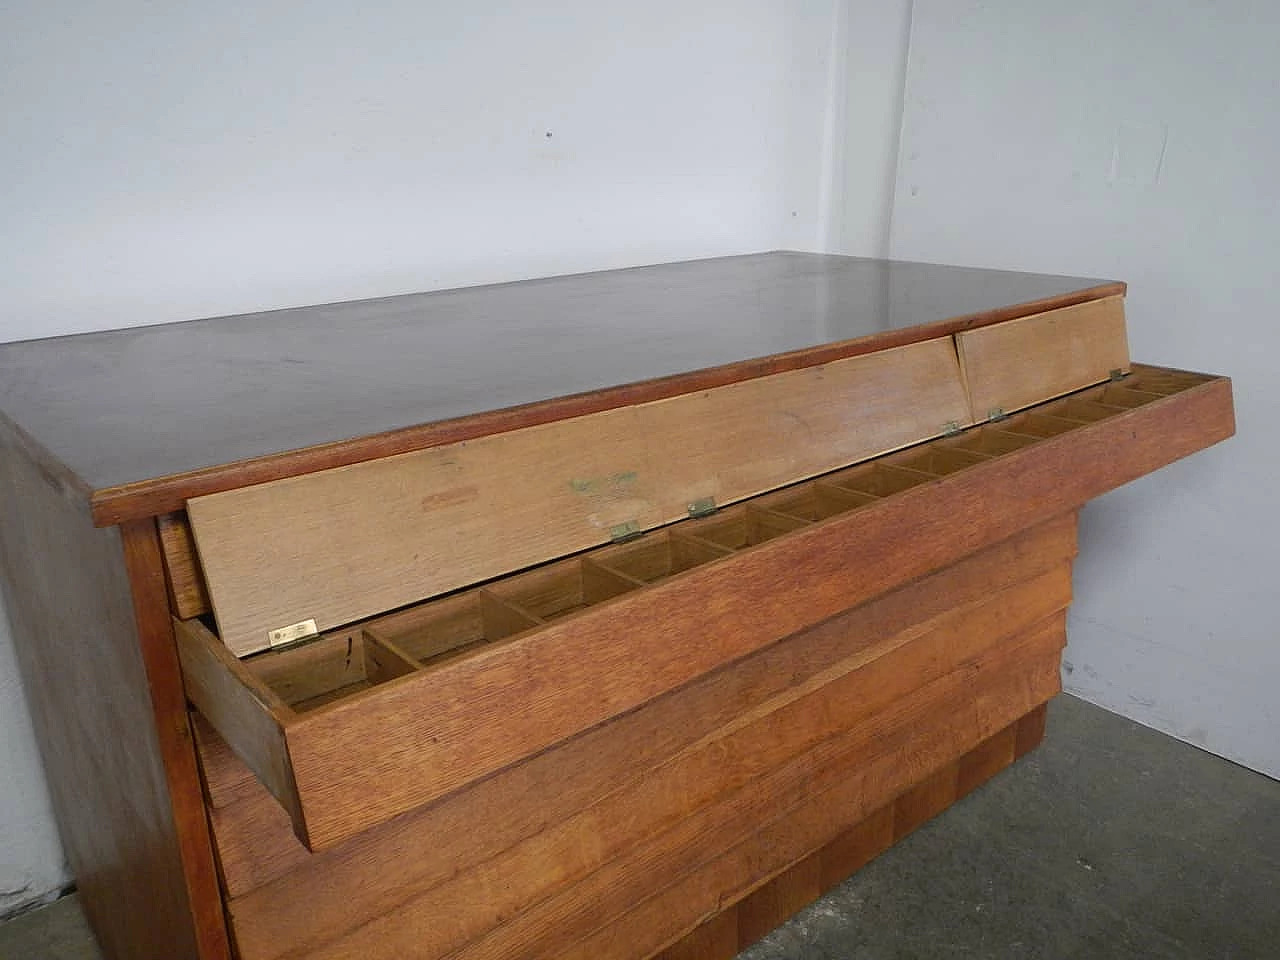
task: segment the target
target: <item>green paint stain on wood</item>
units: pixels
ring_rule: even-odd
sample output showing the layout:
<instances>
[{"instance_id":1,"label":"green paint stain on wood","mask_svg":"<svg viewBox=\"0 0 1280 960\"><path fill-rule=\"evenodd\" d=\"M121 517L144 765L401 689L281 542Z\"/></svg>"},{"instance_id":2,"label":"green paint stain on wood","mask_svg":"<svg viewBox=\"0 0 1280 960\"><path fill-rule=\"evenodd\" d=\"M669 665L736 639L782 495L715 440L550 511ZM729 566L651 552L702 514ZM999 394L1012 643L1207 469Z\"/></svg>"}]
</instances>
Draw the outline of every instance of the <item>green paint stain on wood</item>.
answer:
<instances>
[{"instance_id":1,"label":"green paint stain on wood","mask_svg":"<svg viewBox=\"0 0 1280 960\"><path fill-rule=\"evenodd\" d=\"M638 482L639 476L637 471L625 471L602 478L574 478L569 481L570 488L577 494L585 496L591 496L601 494L606 488L630 486Z\"/></svg>"}]
</instances>

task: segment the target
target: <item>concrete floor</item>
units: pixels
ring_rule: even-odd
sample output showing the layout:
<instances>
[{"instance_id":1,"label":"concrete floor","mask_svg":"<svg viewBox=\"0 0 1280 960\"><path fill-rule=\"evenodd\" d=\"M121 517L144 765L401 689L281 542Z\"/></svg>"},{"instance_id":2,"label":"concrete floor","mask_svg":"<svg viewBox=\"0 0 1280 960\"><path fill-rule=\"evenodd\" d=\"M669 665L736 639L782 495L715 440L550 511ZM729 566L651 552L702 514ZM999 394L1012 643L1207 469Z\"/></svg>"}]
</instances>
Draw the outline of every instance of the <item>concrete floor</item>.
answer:
<instances>
[{"instance_id":1,"label":"concrete floor","mask_svg":"<svg viewBox=\"0 0 1280 960\"><path fill-rule=\"evenodd\" d=\"M891 849L850 880L740 956L744 960L902 960L906 958L1077 958L1093 960L1120 958L1280 958L1280 784L1066 695L1051 704L1046 742L1036 751ZM0 958L16 960L99 960L74 896L0 926Z\"/></svg>"}]
</instances>

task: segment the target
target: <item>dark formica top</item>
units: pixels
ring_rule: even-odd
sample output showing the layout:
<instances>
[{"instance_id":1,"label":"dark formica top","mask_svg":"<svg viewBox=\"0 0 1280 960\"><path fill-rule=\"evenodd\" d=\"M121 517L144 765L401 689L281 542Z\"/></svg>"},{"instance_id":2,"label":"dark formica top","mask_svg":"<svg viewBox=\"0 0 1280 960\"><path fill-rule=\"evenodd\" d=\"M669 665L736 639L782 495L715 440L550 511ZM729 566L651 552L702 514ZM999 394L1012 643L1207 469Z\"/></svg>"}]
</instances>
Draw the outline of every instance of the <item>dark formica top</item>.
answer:
<instances>
[{"instance_id":1,"label":"dark formica top","mask_svg":"<svg viewBox=\"0 0 1280 960\"><path fill-rule=\"evenodd\" d=\"M13 437L55 477L87 497L100 524L178 509L187 497L720 384L880 349L1123 291L1123 284L1094 280L788 252L775 252L523 281L0 345L0 412Z\"/></svg>"}]
</instances>

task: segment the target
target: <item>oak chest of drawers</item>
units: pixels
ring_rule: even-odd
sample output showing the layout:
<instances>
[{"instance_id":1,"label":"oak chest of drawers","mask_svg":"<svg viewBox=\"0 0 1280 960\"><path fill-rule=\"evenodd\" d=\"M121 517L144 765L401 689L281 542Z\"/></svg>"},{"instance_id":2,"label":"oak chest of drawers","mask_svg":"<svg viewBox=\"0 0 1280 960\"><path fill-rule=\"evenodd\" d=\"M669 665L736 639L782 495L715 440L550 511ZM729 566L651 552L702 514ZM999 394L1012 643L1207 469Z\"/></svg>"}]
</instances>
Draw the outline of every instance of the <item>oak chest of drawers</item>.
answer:
<instances>
[{"instance_id":1,"label":"oak chest of drawers","mask_svg":"<svg viewBox=\"0 0 1280 960\"><path fill-rule=\"evenodd\" d=\"M108 955L121 958L481 957L727 957L1036 744L1059 679L1078 508L1094 496L1229 436L1234 428L1229 380L1129 362L1120 283L778 252L0 346L0 442L5 595L63 836L90 919Z\"/></svg>"}]
</instances>

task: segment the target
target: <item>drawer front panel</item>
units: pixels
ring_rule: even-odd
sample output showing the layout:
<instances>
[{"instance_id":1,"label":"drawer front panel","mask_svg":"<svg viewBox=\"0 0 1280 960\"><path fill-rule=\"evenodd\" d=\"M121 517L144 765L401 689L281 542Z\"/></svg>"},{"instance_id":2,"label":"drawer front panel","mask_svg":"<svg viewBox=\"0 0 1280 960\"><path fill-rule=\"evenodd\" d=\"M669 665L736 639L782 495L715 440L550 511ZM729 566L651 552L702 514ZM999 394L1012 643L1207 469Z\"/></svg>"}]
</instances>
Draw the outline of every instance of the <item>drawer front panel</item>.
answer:
<instances>
[{"instance_id":1,"label":"drawer front panel","mask_svg":"<svg viewBox=\"0 0 1280 960\"><path fill-rule=\"evenodd\" d=\"M1229 380L1142 370L1124 384L1106 384L1012 419L898 453L646 538L415 609L363 629L363 670L333 702L297 702L269 711L283 733L294 779L286 808L298 810L294 825L313 849L324 848L493 773L794 633L1082 503L1125 482L1230 435L1233 428ZM193 701L213 720L224 705L200 703L213 684L189 684ZM208 658L183 657L188 669L208 669ZM272 694L269 688L243 700L264 705ZM189 628L182 644L201 641Z\"/></svg>"},{"instance_id":2,"label":"drawer front panel","mask_svg":"<svg viewBox=\"0 0 1280 960\"><path fill-rule=\"evenodd\" d=\"M1108 379L1113 371L1127 372L1130 367L1122 297L1110 297L957 334L956 342L975 423L1009 413Z\"/></svg>"},{"instance_id":3,"label":"drawer front panel","mask_svg":"<svg viewBox=\"0 0 1280 960\"><path fill-rule=\"evenodd\" d=\"M238 656L268 648L268 631L311 620L322 630L609 541L617 529L645 530L686 516L692 502L711 497L720 505L942 434L950 424L968 423L968 408L952 340L945 338L659 401L190 500L188 511L222 640Z\"/></svg>"},{"instance_id":4,"label":"drawer front panel","mask_svg":"<svg viewBox=\"0 0 1280 960\"><path fill-rule=\"evenodd\" d=\"M594 803L642 771L654 766L751 710L777 699L855 656L868 663L894 649L895 639L912 630L914 636L945 620L949 609L975 604L1070 563L1076 551L1074 514L1063 515L773 646L563 744L321 854L309 854L293 834L287 815L198 714L196 724L225 881L230 895L237 898L290 872L297 889L311 888L312 896L296 900L301 924L319 907L322 916L337 916L315 900L324 876L364 867L384 881L366 882L347 904L354 913L372 913L389 894L381 883L430 885L431 870L479 862ZM537 804L511 806L509 797L539 797ZM474 829L477 816L490 820L484 830ZM430 847L418 850L414 836Z\"/></svg>"}]
</instances>

